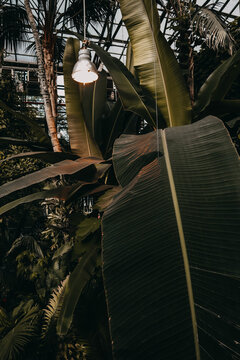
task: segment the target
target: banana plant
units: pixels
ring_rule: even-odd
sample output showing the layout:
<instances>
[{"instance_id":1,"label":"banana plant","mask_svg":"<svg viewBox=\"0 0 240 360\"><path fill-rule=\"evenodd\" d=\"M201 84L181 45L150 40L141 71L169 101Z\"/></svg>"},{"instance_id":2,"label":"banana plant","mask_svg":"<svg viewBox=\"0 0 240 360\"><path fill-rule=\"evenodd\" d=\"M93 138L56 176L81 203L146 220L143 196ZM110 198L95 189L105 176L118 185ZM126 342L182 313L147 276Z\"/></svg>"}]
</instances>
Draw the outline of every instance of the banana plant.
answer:
<instances>
[{"instance_id":1,"label":"banana plant","mask_svg":"<svg viewBox=\"0 0 240 360\"><path fill-rule=\"evenodd\" d=\"M127 68L117 59L113 58L99 46L91 42L90 46L99 56L111 75L119 93L119 99L111 111L106 111L106 89L106 72L102 72L97 82L89 88L77 85L71 78L71 73L78 54L79 40L69 38L66 46L64 58L64 71L67 112L71 149L70 153L50 154L47 148L40 152L20 154L19 157L37 157L52 164L37 172L7 183L0 190L0 196L10 195L17 191L59 175L71 175L78 174L78 183L32 194L6 204L0 208L1 214L23 203L52 196L68 201L76 194L89 194L89 184L102 191L98 178L108 170L109 165L106 161L111 154L112 145L128 124L139 118L146 120L155 132L141 136L130 136L124 135L116 142L113 156L114 168L118 180L123 189L117 196L104 217L104 268L105 284L108 296L114 352L117 359L128 359L141 358L145 353L136 350L136 346L148 344L144 349L151 359L158 358L160 346L156 346L157 336L162 336L161 350L166 358L175 347L172 343L166 348L164 344L165 334L170 336L168 327L155 327L157 318L161 324L168 321L168 317L164 317L165 307L174 300L169 296L165 303L158 302L159 294L163 295L157 286L155 298L151 297L153 289L158 285L164 290L165 281L170 294L174 289L170 286L174 282L178 284L176 277L167 278L167 272L176 267L181 270L181 286L175 297L181 296L184 312L178 315L176 303L176 332L182 322L186 327L187 339L193 339L189 357L183 356L180 349L175 358L199 358L198 330L195 325L196 315L189 280L184 288L185 275L189 276L189 268L196 265L193 260L187 267L181 260L181 256L186 254L186 249L176 247L178 255L168 262L168 240L182 236L180 223L175 221L175 216L184 215L169 200L171 194L175 203L178 192L174 191L174 185L165 134L169 135L169 142L177 155L184 154L175 173L186 174L190 172L189 164L199 164L199 172L205 164L189 157L193 151L197 160L197 150L210 155L212 162L208 162L204 168L207 174L221 155L206 139L207 135L215 142L214 134L220 131L219 122L212 118L191 126L192 118L192 110L188 94L177 62L172 51L161 33L156 5L145 0L141 0L137 7L135 1L120 0L122 14L129 34L132 50L132 60ZM70 276L57 325L58 333L62 335L67 332L71 324L74 309L86 283L86 271L92 273L97 256L99 245L94 244L93 248L79 253L80 262ZM145 304L139 289L132 286L136 282L140 286L140 277L134 278L135 271L142 276L141 265L149 260L144 285L145 299L151 299L151 307L157 314L157 309L163 305L161 315L144 311ZM146 248L147 259L140 253L143 246L151 247L152 242L165 228L163 248L152 247L153 253ZM127 274L133 274L131 280L119 270L118 289L114 288L115 261L119 250L119 263ZM179 175L181 188L180 196L184 198L183 183L191 192L192 176ZM114 225L116 214L124 223L121 241L115 232L115 227L111 228L111 221ZM130 306L131 290L136 291L143 306L135 310ZM137 228L141 229L138 218L143 226L149 223L149 238L147 232L139 233L137 239L142 239L139 245L134 237ZM158 259L153 256L162 253L161 262L165 267L161 284L159 280ZM129 217L129 207L121 208L121 202L117 201L125 198L128 194L131 200L126 200L128 204L135 204ZM198 175L193 187L201 190L194 201L202 194L203 179ZM146 328L139 328L139 335L143 329L141 340L132 335L139 324L146 323ZM117 304L113 301L122 296L123 288L129 283L128 295ZM235 63L223 67L221 77L236 66L238 60L236 55ZM160 192L156 198L153 212L146 213L145 206L151 208L156 189ZM202 114L209 104L196 107L196 113ZM227 146L226 157L234 158L233 149ZM129 258L125 253L125 239L129 241ZM112 191L104 200L109 204L115 191ZM155 220L158 213L162 222L155 228ZM187 249L193 257L196 251L191 245ZM211 179L215 177L220 182L219 173L210 173ZM219 81L214 90L217 94L223 82ZM127 317L122 314L119 304L126 310ZM161 163L164 174L159 174L159 163ZM199 94L199 98L203 97L209 101L208 96ZM80 35L70 32L79 39L83 39ZM127 216L132 225L127 227ZM114 235L119 240L115 247ZM220 139L226 141L226 132ZM166 209L161 207L159 203L166 204ZM126 328L133 329L131 333L126 332ZM193 201L190 194L186 201ZM180 317L187 313L187 320ZM80 278L82 285L76 288ZM129 334L129 342L123 337ZM174 234L167 231L175 228ZM203 215L205 209L195 217ZM132 265L134 254L136 262ZM209 312L213 311L211 307L207 307ZM128 322L131 318L133 328ZM212 85L209 81L208 92ZM152 284L151 277L156 275ZM159 130L168 127L174 129ZM202 135L198 139L198 130ZM230 179L224 178L224 184ZM124 262L124 254L128 260ZM200 291L194 284L196 291Z\"/></svg>"},{"instance_id":2,"label":"banana plant","mask_svg":"<svg viewBox=\"0 0 240 360\"><path fill-rule=\"evenodd\" d=\"M238 284L240 275L239 260L240 249L238 224L240 203L239 180L239 157L222 122L218 119L211 116L190 125L162 130L144 135L123 135L115 142L113 156L114 166L119 183L124 186L104 213L103 220L103 271L109 314L114 359L164 359L228 359L240 356L238 345L240 319L238 310L240 293Z\"/></svg>"},{"instance_id":3,"label":"banana plant","mask_svg":"<svg viewBox=\"0 0 240 360\"><path fill-rule=\"evenodd\" d=\"M222 121L211 115L193 124L160 130L143 135L123 135L114 142L113 160L116 176L122 188L104 213L103 220L103 273L108 306L113 355L115 359L197 359L228 359L240 357L238 345L240 318L238 314L239 296L238 280L240 275L239 262L238 220L239 216L239 158L235 148ZM135 1L120 0L120 5L130 37L134 55L141 60L140 49L141 40L149 27L154 27L150 17L157 10L145 0L139 1L137 7ZM218 85L231 74L228 83L230 85L237 73L236 64L239 64L238 54L222 65L213 75L199 95L199 102L205 98L196 110L200 117L211 102L217 100L222 101L227 91ZM152 55L153 51L149 44L144 45L148 49L146 59ZM144 64L135 63L135 68L140 72ZM168 104L174 104L175 98L172 92ZM186 114L184 106L181 113L184 119ZM151 43L156 38L153 30Z\"/></svg>"}]
</instances>

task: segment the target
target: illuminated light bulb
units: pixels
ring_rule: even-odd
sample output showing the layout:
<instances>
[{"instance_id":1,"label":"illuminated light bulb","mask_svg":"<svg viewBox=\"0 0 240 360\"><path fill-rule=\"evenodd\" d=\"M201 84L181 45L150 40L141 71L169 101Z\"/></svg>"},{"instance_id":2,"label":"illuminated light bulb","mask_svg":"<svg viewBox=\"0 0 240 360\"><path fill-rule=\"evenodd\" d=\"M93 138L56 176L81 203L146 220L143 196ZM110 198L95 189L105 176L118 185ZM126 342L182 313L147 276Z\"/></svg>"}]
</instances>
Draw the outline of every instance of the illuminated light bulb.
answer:
<instances>
[{"instance_id":1,"label":"illuminated light bulb","mask_svg":"<svg viewBox=\"0 0 240 360\"><path fill-rule=\"evenodd\" d=\"M94 82L98 79L98 75L97 70L95 66L91 61L91 57L90 50L85 48L81 48L79 52L79 57L73 69L72 76L73 80L77 82L85 84Z\"/></svg>"}]
</instances>

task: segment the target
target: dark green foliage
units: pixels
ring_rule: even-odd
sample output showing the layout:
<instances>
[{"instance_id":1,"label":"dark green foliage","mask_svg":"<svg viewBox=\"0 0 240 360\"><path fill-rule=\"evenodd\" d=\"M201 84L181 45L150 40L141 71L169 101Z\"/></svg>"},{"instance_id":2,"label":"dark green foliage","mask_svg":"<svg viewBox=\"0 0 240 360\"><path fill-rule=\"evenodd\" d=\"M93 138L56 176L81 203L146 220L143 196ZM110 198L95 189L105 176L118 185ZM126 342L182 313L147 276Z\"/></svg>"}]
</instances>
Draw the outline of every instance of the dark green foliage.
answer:
<instances>
[{"instance_id":1,"label":"dark green foliage","mask_svg":"<svg viewBox=\"0 0 240 360\"><path fill-rule=\"evenodd\" d=\"M239 159L235 149L223 124L219 119L210 116L194 124L139 136L122 136L115 143L113 158L117 177L124 186L105 212L103 218L103 269L110 321L114 358L119 360L162 359L208 359L204 354L209 354L210 358L229 360L240 356L237 342L240 332L240 318L238 310L240 297L239 280L239 229L238 220L240 215L239 168ZM159 158L157 154L156 135L159 135ZM195 346L200 350L201 357L197 357ZM198 336L193 330L196 325ZM193 299L189 289L193 290Z\"/></svg>"}]
</instances>

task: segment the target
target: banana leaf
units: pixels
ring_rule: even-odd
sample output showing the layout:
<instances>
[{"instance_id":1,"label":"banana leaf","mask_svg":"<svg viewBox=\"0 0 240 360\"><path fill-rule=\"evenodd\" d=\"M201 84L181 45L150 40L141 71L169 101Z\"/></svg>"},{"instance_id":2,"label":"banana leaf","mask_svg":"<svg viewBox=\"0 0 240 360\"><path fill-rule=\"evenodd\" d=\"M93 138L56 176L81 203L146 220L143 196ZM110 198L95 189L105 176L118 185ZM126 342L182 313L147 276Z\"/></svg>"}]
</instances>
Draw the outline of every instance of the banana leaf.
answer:
<instances>
[{"instance_id":1,"label":"banana leaf","mask_svg":"<svg viewBox=\"0 0 240 360\"><path fill-rule=\"evenodd\" d=\"M87 168L89 168L93 165L101 162L101 159L89 158L82 158L74 161L70 160L65 160L52 165L30 174L26 175L22 177L6 183L0 187L0 198L1 198L21 189L24 189L35 184L37 184L47 179L55 177L61 175L69 175L74 174ZM92 177L96 174L96 168L90 170L89 176Z\"/></svg>"},{"instance_id":2,"label":"banana leaf","mask_svg":"<svg viewBox=\"0 0 240 360\"><path fill-rule=\"evenodd\" d=\"M77 192L78 197L83 196L91 195L103 192L110 189L112 187L109 185L101 185L95 181L89 183L87 182L79 182L76 184L69 186L62 186L54 189L42 191L25 196L10 202L0 207L0 215L1 215L14 208L20 205L32 202L43 199L50 198L54 198L65 201L66 206Z\"/></svg>"},{"instance_id":3,"label":"banana leaf","mask_svg":"<svg viewBox=\"0 0 240 360\"><path fill-rule=\"evenodd\" d=\"M80 85L82 89L82 102L85 122L93 138L98 144L102 144L102 122L104 121L102 117L105 111L105 106L107 99L107 73L103 70L98 73L99 79L93 83L85 85Z\"/></svg>"},{"instance_id":4,"label":"banana leaf","mask_svg":"<svg viewBox=\"0 0 240 360\"><path fill-rule=\"evenodd\" d=\"M42 152L27 152L21 153L14 155L8 157L0 161L0 164L7 161L14 159L24 158L26 157L35 158L39 159L48 163L55 163L64 160L68 159L72 160L76 160L78 157L79 156L70 153L58 152L46 152L40 151Z\"/></svg>"},{"instance_id":5,"label":"banana leaf","mask_svg":"<svg viewBox=\"0 0 240 360\"><path fill-rule=\"evenodd\" d=\"M86 125L83 113L81 87L78 83L73 80L71 76L73 68L78 58L78 53L80 45L78 39L69 38L67 41L64 53L63 63L64 79L66 106L67 117L68 123L68 130L70 139L70 143L71 147L73 153L79 155L77 156L86 157L91 156L100 157L102 156L97 144L92 137Z\"/></svg>"},{"instance_id":6,"label":"banana leaf","mask_svg":"<svg viewBox=\"0 0 240 360\"><path fill-rule=\"evenodd\" d=\"M112 150L113 144L117 137L119 137L123 132L125 127L128 122L129 117L127 112L125 111L124 110L122 103L120 99L118 99L111 110L109 112L104 121L103 126L102 124L103 130L104 158L108 158L112 154Z\"/></svg>"},{"instance_id":7,"label":"banana leaf","mask_svg":"<svg viewBox=\"0 0 240 360\"><path fill-rule=\"evenodd\" d=\"M153 140L152 133L143 136L135 136L135 155L133 149L133 139L131 135L128 145L126 136L118 138L114 162L121 160L127 168L125 185L122 191L116 195L103 217L103 272L108 306L112 340L113 355L116 360L140 360L147 359L176 360L239 359L240 355L238 341L240 334L240 289L239 285L240 273L240 243L239 239L240 193L239 185L240 177L239 157L223 124L218 118L208 117L194 124L159 131L159 150L155 139L155 154L162 153L146 163L147 152Z\"/></svg>"},{"instance_id":8,"label":"banana leaf","mask_svg":"<svg viewBox=\"0 0 240 360\"><path fill-rule=\"evenodd\" d=\"M199 90L198 97L194 105L193 109L196 116L200 116L203 111L210 105L215 102L219 102L224 99L233 83L236 79L240 72L240 49L235 54L221 64L217 69L213 71Z\"/></svg>"},{"instance_id":9,"label":"banana leaf","mask_svg":"<svg viewBox=\"0 0 240 360\"><path fill-rule=\"evenodd\" d=\"M136 72L134 66L133 52L130 40L128 43L126 57L126 66L130 72L134 75L135 78L136 76Z\"/></svg>"},{"instance_id":10,"label":"banana leaf","mask_svg":"<svg viewBox=\"0 0 240 360\"><path fill-rule=\"evenodd\" d=\"M154 127L156 126L155 119L156 116L154 102L152 98L144 93L141 88L132 74L122 62L116 58L113 57L100 47L97 45L91 42L90 47L95 51L109 71L116 86L125 111L130 111L140 116L150 123Z\"/></svg>"},{"instance_id":11,"label":"banana leaf","mask_svg":"<svg viewBox=\"0 0 240 360\"><path fill-rule=\"evenodd\" d=\"M123 63L116 58L113 57L107 52L99 46L92 42L88 45L95 51L102 61L108 70L116 86L124 108L126 111L130 111L142 117L147 121L154 127L156 126L155 121L156 115L154 103L153 99L149 95L145 94L130 71L125 67ZM67 31L67 33L76 36L82 40L82 36L75 32Z\"/></svg>"},{"instance_id":12,"label":"banana leaf","mask_svg":"<svg viewBox=\"0 0 240 360\"><path fill-rule=\"evenodd\" d=\"M9 144L19 146L25 146L31 149L44 151L52 149L51 148L51 146L44 146L46 145L39 142L37 142L29 141L24 139L20 139L9 137L0 137L0 147L5 147L6 143L8 146Z\"/></svg>"},{"instance_id":13,"label":"banana leaf","mask_svg":"<svg viewBox=\"0 0 240 360\"><path fill-rule=\"evenodd\" d=\"M174 54L160 30L160 26L159 17L155 1L141 0L137 2L134 0L121 0L119 1L123 19L129 35L133 51L134 62L134 66L142 88L150 94L157 102L158 108L168 126L174 126L188 124L191 122L191 107L190 100L181 71Z\"/></svg>"}]
</instances>

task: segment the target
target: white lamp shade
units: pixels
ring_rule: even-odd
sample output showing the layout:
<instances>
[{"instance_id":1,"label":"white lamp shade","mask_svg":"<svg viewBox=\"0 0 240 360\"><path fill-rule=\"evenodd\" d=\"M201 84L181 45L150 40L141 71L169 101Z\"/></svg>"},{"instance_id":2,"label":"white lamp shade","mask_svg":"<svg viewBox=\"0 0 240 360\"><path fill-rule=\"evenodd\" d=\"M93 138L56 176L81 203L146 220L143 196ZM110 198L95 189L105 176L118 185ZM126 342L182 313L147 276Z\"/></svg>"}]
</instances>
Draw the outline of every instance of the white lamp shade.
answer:
<instances>
[{"instance_id":1,"label":"white lamp shade","mask_svg":"<svg viewBox=\"0 0 240 360\"><path fill-rule=\"evenodd\" d=\"M73 68L72 77L75 81L86 84L86 83L90 83L95 81L98 79L98 75L97 70L95 66L91 61L91 57L90 52L88 49L82 48L79 52L79 56L78 60Z\"/></svg>"}]
</instances>

